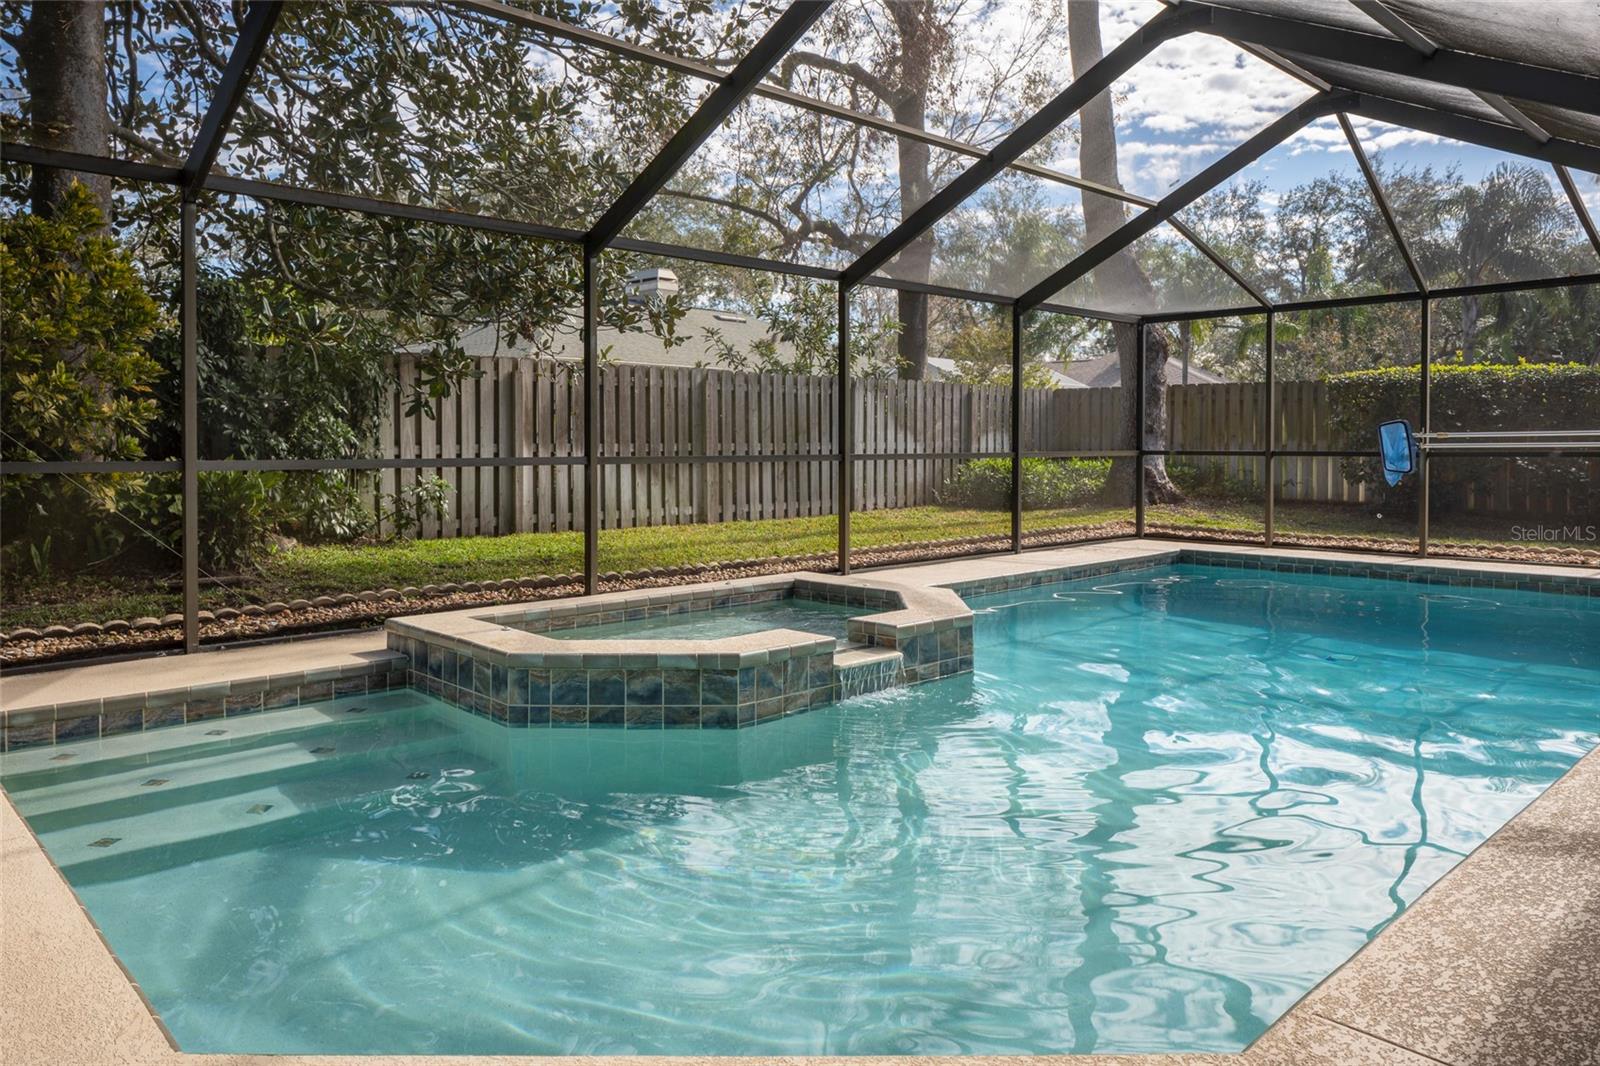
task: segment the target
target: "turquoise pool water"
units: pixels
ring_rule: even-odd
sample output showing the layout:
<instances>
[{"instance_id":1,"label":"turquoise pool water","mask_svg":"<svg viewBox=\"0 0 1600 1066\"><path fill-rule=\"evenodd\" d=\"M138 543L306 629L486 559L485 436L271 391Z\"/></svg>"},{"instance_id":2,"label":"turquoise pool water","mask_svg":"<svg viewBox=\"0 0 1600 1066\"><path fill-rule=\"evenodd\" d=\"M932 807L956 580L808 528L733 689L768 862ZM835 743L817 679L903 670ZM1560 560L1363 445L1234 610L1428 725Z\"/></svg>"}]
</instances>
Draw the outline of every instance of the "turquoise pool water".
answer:
<instances>
[{"instance_id":1,"label":"turquoise pool water","mask_svg":"<svg viewBox=\"0 0 1600 1066\"><path fill-rule=\"evenodd\" d=\"M128 737L60 764L7 756L6 786L185 1051L853 1054L1239 1049L1600 739L1600 610L1572 598L1179 567L977 600L977 675L862 699L742 732L511 731L405 692Z\"/></svg>"},{"instance_id":2,"label":"turquoise pool water","mask_svg":"<svg viewBox=\"0 0 1600 1066\"><path fill-rule=\"evenodd\" d=\"M581 626L570 629L552 630L541 634L556 639L636 639L645 640L726 638L780 628L846 639L848 618L876 613L874 609L794 597L742 606L721 607L628 621Z\"/></svg>"}]
</instances>

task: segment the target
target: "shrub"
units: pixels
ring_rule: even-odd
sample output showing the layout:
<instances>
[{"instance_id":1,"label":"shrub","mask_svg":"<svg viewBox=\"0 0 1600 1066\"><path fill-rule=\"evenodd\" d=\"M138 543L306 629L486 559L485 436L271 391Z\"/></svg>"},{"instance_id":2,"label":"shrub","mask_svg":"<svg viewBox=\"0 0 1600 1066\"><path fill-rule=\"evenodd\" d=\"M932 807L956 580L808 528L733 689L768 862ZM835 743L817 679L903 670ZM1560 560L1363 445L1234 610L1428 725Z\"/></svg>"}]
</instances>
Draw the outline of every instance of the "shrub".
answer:
<instances>
[{"instance_id":1,"label":"shrub","mask_svg":"<svg viewBox=\"0 0 1600 1066\"><path fill-rule=\"evenodd\" d=\"M104 231L105 221L90 191L75 182L51 218L22 214L0 220L0 304L4 317L4 357L0 361L0 423L7 430L0 453L12 460L137 459L143 455L143 440L157 409L151 388L163 370L146 349L161 320L159 310L143 286L128 252Z\"/></svg>"},{"instance_id":2,"label":"shrub","mask_svg":"<svg viewBox=\"0 0 1600 1066\"><path fill-rule=\"evenodd\" d=\"M1600 428L1600 367L1573 363L1434 365L1430 381L1432 423L1435 428L1477 431L1587 429ZM1395 367L1343 373L1329 378L1332 429L1339 438L1376 445L1376 426L1385 419L1404 417L1415 421L1420 384L1418 367ZM1430 499L1438 511L1458 506L1474 483L1482 485L1512 462L1518 482L1537 495L1557 500L1586 491L1587 461L1580 458L1495 459L1454 456L1431 465ZM1354 457L1342 461L1345 478L1367 484L1383 507L1414 512L1417 501L1417 479L1412 477L1393 489L1384 481L1377 457Z\"/></svg>"},{"instance_id":3,"label":"shrub","mask_svg":"<svg viewBox=\"0 0 1600 1066\"><path fill-rule=\"evenodd\" d=\"M1070 507L1092 501L1101 495L1111 468L1111 460L1087 459L1050 460L1046 459L1024 459L1022 470L1023 510L1034 510ZM944 484L937 495L939 503L949 506L985 510L1009 510L1011 503L1011 461L1008 457L966 461Z\"/></svg>"},{"instance_id":4,"label":"shrub","mask_svg":"<svg viewBox=\"0 0 1600 1066\"><path fill-rule=\"evenodd\" d=\"M1212 500L1238 502L1261 501L1263 493L1261 486L1253 481L1236 477L1228 473L1221 464L1197 465L1187 461L1172 460L1165 464L1169 477L1185 496L1194 496Z\"/></svg>"},{"instance_id":5,"label":"shrub","mask_svg":"<svg viewBox=\"0 0 1600 1066\"><path fill-rule=\"evenodd\" d=\"M143 285L129 252L105 231L105 220L91 192L74 183L50 217L22 214L0 219L0 312L3 316L3 345L0 355L0 458L19 461L84 460L135 460L141 458L158 407L151 388L164 371L148 349L163 316ZM144 480L128 473L90 476L58 475L7 478L0 487L0 508L5 524L0 564L7 573L42 578L53 568L69 570L114 557L132 527L115 519L118 495Z\"/></svg>"},{"instance_id":6,"label":"shrub","mask_svg":"<svg viewBox=\"0 0 1600 1066\"><path fill-rule=\"evenodd\" d=\"M200 482L198 528L200 567L204 573L233 573L250 567L271 548L273 531L284 518L286 509L283 497L284 473L228 471L201 473ZM144 534L128 543L125 555L154 553L157 560L171 549L182 549L182 502L180 477L166 474L149 477L119 493L118 509L130 519L129 528Z\"/></svg>"}]
</instances>

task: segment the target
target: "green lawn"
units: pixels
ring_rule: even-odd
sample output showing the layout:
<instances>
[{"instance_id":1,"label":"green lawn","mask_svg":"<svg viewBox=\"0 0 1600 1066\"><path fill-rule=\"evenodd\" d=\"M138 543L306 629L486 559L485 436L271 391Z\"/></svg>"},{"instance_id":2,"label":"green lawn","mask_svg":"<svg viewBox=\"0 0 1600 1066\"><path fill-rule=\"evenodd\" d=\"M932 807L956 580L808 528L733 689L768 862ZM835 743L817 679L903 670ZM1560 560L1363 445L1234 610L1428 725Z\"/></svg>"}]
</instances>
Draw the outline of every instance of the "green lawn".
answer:
<instances>
[{"instance_id":1,"label":"green lawn","mask_svg":"<svg viewBox=\"0 0 1600 1066\"><path fill-rule=\"evenodd\" d=\"M201 591L203 609L382 589L582 572L583 534L569 532L368 544L299 546L269 556L256 571L222 587L208 586ZM727 562L746 559L831 554L837 550L837 520L831 516L607 530L600 532L600 570L619 572L665 566ZM77 574L43 582L14 578L5 582L0 624L7 628L162 615L181 610L181 594L174 575ZM927 507L855 513L852 544L862 550L907 543L1009 533L1008 513ZM1127 511L1087 509L1029 513L1029 518L1061 525L1094 524L1125 515Z\"/></svg>"},{"instance_id":2,"label":"green lawn","mask_svg":"<svg viewBox=\"0 0 1600 1066\"><path fill-rule=\"evenodd\" d=\"M400 587L575 573L582 571L582 534L571 532L354 545L295 547L270 556L256 572L202 591L202 607L211 608ZM835 517L817 517L601 531L599 567L604 572L771 557L831 555L838 545ZM80 574L48 581L6 580L0 605L0 625L7 629L167 614L182 607L175 575L153 576ZM908 543L1008 534L1010 514L934 507L855 513L852 519L852 546L861 552ZM1360 507L1284 504L1278 507L1277 529L1287 542L1299 535L1389 543L1402 551L1415 540L1414 524L1402 519L1379 519ZM1259 501L1193 501L1177 506L1151 507L1150 526L1223 537L1259 535L1263 522ZM1084 507L1057 511L1028 511L1024 517L1027 532L1128 521L1129 508ZM1455 519L1443 544L1467 545L1505 541L1505 521L1466 524Z\"/></svg>"}]
</instances>

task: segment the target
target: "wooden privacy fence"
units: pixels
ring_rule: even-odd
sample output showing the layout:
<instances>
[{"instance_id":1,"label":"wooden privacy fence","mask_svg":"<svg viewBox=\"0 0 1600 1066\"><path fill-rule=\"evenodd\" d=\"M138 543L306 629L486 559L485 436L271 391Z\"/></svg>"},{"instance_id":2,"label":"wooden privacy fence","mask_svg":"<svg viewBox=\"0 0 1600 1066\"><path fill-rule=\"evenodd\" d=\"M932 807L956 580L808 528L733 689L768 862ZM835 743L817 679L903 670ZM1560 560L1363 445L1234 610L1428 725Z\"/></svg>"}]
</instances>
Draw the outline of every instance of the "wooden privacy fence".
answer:
<instances>
[{"instance_id":1,"label":"wooden privacy fence","mask_svg":"<svg viewBox=\"0 0 1600 1066\"><path fill-rule=\"evenodd\" d=\"M837 495L837 383L832 377L638 365L604 367L599 384L602 528L812 516L833 514ZM538 465L385 470L376 491L392 496L431 476L447 482L448 514L424 517L421 536L450 537L580 529L583 521L583 395L581 370L567 363L505 358L478 359L479 374L438 404L436 419L404 412L420 374L415 357L401 355L374 455L408 459L541 459ZM853 511L931 505L944 482L969 456L1010 450L1010 389L950 383L865 379L852 388L856 481ZM1257 383L1170 386L1168 439L1173 449L1226 452L1261 448L1264 437L1264 389ZM1121 388L1023 390L1023 447L1031 451L1105 452L1122 448ZM1337 440L1331 428L1327 386L1319 381L1280 383L1277 440L1280 451L1347 449L1369 444ZM1364 500L1363 488L1342 478L1339 457L1284 457L1276 464L1279 499L1355 503ZM1259 486L1264 465L1257 457L1219 456L1184 460ZM1515 506L1509 482L1479 495L1480 505Z\"/></svg>"},{"instance_id":2,"label":"wooden privacy fence","mask_svg":"<svg viewBox=\"0 0 1600 1066\"><path fill-rule=\"evenodd\" d=\"M599 384L601 481L600 517L603 528L825 515L834 513L837 493L837 382L831 377L637 365L604 367ZM401 355L395 364L397 387L388 399L374 454L403 459L540 458L548 463L502 467L430 467L382 471L376 490L386 496L406 492L422 478L443 478L450 507L443 520L425 515L421 536L447 537L580 529L583 521L583 394L581 370L563 362L481 358L478 375L436 405L436 417L405 413L411 391L420 380L416 357ZM948 383L861 380L852 389L857 468L853 510L927 505L967 454L1007 451L1010 437L1010 388L972 387ZM1043 410L1051 395L1041 389L1026 408ZM1032 419L1042 435L1050 420ZM1042 439L1029 447L1054 446Z\"/></svg>"},{"instance_id":3,"label":"wooden privacy fence","mask_svg":"<svg viewBox=\"0 0 1600 1066\"><path fill-rule=\"evenodd\" d=\"M1236 383L1174 385L1169 387L1167 446L1175 450L1225 452L1261 450L1265 439L1265 389L1260 383ZM1120 388L1055 390L1053 398L1059 450L1116 450L1122 445ZM1327 385L1321 382L1293 381L1278 386L1277 449L1287 451L1344 450L1362 446L1336 440L1330 425ZM1342 478L1339 457L1279 457L1276 470L1279 499L1351 503L1363 501L1363 487ZM1260 487L1265 463L1255 456L1183 456L1182 462Z\"/></svg>"}]
</instances>

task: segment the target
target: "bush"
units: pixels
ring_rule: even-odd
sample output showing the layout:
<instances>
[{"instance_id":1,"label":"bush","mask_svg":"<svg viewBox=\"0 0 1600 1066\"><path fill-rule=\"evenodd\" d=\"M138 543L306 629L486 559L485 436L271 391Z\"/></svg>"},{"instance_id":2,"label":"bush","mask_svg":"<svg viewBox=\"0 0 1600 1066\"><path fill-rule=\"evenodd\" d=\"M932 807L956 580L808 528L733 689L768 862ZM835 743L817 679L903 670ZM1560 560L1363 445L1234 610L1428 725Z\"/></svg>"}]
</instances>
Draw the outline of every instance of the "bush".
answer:
<instances>
[{"instance_id":1,"label":"bush","mask_svg":"<svg viewBox=\"0 0 1600 1066\"><path fill-rule=\"evenodd\" d=\"M0 303L4 340L0 361L0 457L13 461L140 460L158 409L152 388L164 371L147 349L163 318L135 268L131 254L105 231L105 220L91 192L75 183L49 218L23 213L0 220ZM6 573L42 576L53 568L72 569L109 559L121 546L128 524L114 520L118 496L143 480L133 475L8 477L0 487L0 511L6 517L0 567Z\"/></svg>"},{"instance_id":2,"label":"bush","mask_svg":"<svg viewBox=\"0 0 1600 1066\"><path fill-rule=\"evenodd\" d=\"M1093 501L1101 495L1111 468L1111 460L1087 459L1050 460L1046 459L1023 459L1022 472L1023 510L1064 508ZM1009 510L1011 505L1011 460L1006 457L966 461L944 484L937 495L939 502L947 506L986 510Z\"/></svg>"},{"instance_id":3,"label":"bush","mask_svg":"<svg viewBox=\"0 0 1600 1066\"><path fill-rule=\"evenodd\" d=\"M1574 363L1434 365L1430 382L1433 427L1472 431L1600 429L1600 367ZM1376 425L1389 418L1404 417L1415 422L1420 384L1418 367L1394 367L1338 374L1330 378L1331 426L1338 437L1376 447ZM1474 483L1483 484L1505 468L1508 459L1454 457L1433 464L1429 496L1437 511L1459 506ZM1538 458L1513 460L1520 485L1553 499L1586 491L1588 461L1581 459ZM1392 488L1384 481L1380 461L1375 456L1344 459L1342 466L1347 479L1366 483L1382 507L1414 513L1417 502L1417 479L1413 477Z\"/></svg>"},{"instance_id":4,"label":"bush","mask_svg":"<svg viewBox=\"0 0 1600 1066\"><path fill-rule=\"evenodd\" d=\"M1263 489L1258 483L1230 475L1219 462L1201 466L1179 460L1170 460L1166 466L1169 477L1185 496L1200 497L1216 501L1243 502L1262 501Z\"/></svg>"},{"instance_id":5,"label":"bush","mask_svg":"<svg viewBox=\"0 0 1600 1066\"><path fill-rule=\"evenodd\" d=\"M234 573L252 566L272 547L272 532L284 516L283 473L229 471L201 473L198 522L200 567L203 573ZM157 563L169 549L182 549L182 501L180 476L162 474L143 479L119 494L117 509L130 519L129 528L143 531L145 535L127 544L125 554L130 557L142 552L155 553Z\"/></svg>"},{"instance_id":6,"label":"bush","mask_svg":"<svg viewBox=\"0 0 1600 1066\"><path fill-rule=\"evenodd\" d=\"M0 361L0 423L6 431L0 455L13 460L138 459L157 407L151 388L163 370L146 349L162 318L134 268L131 255L104 231L105 220L89 190L75 182L51 218L25 214L0 220L0 304L4 317L4 357Z\"/></svg>"}]
</instances>

